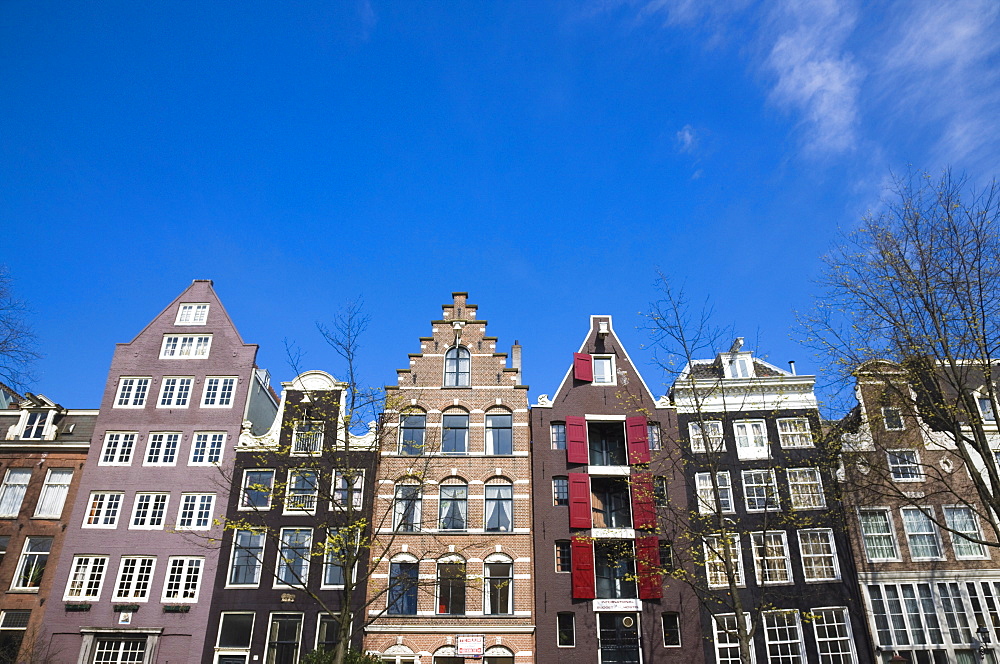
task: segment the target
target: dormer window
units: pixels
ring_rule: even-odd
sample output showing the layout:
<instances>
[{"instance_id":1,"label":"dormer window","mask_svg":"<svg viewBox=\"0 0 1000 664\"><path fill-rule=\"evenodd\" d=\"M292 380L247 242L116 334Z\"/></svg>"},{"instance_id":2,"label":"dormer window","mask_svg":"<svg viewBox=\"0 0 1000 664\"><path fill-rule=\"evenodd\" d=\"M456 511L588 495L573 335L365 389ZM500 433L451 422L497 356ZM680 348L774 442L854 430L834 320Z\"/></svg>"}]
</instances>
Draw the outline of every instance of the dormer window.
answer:
<instances>
[{"instance_id":1,"label":"dormer window","mask_svg":"<svg viewBox=\"0 0 1000 664\"><path fill-rule=\"evenodd\" d=\"M28 414L22 435L23 439L39 440L43 439L45 426L48 418L48 412L32 412Z\"/></svg>"},{"instance_id":2,"label":"dormer window","mask_svg":"<svg viewBox=\"0 0 1000 664\"><path fill-rule=\"evenodd\" d=\"M207 320L207 315L210 304L204 303L188 303L180 305L175 323L175 325L205 325Z\"/></svg>"},{"instance_id":3,"label":"dormer window","mask_svg":"<svg viewBox=\"0 0 1000 664\"><path fill-rule=\"evenodd\" d=\"M445 376L444 387L468 387L471 382L471 357L469 352L465 347L457 346L449 349L445 355Z\"/></svg>"},{"instance_id":4,"label":"dormer window","mask_svg":"<svg viewBox=\"0 0 1000 664\"><path fill-rule=\"evenodd\" d=\"M729 378L750 378L754 377L753 361L749 354L745 354L730 357L727 363L727 373Z\"/></svg>"},{"instance_id":5,"label":"dormer window","mask_svg":"<svg viewBox=\"0 0 1000 664\"><path fill-rule=\"evenodd\" d=\"M978 398L978 404L982 417L985 422L995 423L996 420L991 399L987 398Z\"/></svg>"}]
</instances>

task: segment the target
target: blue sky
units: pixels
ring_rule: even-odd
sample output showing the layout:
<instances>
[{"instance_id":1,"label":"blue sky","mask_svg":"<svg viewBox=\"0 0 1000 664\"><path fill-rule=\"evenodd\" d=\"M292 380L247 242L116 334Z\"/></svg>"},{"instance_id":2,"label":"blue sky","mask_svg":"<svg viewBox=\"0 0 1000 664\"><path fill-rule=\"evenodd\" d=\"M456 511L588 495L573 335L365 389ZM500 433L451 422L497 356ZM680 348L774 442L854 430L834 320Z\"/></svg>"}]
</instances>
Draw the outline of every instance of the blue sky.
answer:
<instances>
[{"instance_id":1,"label":"blue sky","mask_svg":"<svg viewBox=\"0 0 1000 664\"><path fill-rule=\"evenodd\" d=\"M261 344L260 362L280 381L291 378L282 340L291 339L305 350L305 366L341 371L314 328L349 298L364 297L373 320L365 342L364 371L370 383L391 383L454 290L468 291L503 347L520 339L532 396L554 391L594 312L609 315L640 366L650 360L638 315L655 296L655 270L671 274L698 301L711 297L719 324L733 324L777 365L795 358L801 373L819 368L810 351L790 340L795 310L808 309L823 255L838 234L876 204L890 172L951 166L981 182L997 173L1000 138L1000 5L986 1L813 2L681 0L562 2L432 2L76 3L9 0L0 4L0 262L9 265L19 295L29 301L43 357L34 388L69 407L98 405L114 343L129 340L194 278L211 278L246 341ZM665 378L649 366L645 378L659 394Z\"/></svg>"}]
</instances>

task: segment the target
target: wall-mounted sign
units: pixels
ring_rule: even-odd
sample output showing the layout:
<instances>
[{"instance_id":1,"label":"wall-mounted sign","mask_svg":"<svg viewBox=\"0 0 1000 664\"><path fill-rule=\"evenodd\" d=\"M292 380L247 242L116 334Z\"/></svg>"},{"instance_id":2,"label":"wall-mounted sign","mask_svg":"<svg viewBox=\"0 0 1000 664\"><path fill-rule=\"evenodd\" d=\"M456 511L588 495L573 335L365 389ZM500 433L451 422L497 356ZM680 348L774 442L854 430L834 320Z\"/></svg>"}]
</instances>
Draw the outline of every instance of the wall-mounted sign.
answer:
<instances>
[{"instance_id":1,"label":"wall-mounted sign","mask_svg":"<svg viewBox=\"0 0 1000 664\"><path fill-rule=\"evenodd\" d=\"M641 610L641 601L638 599L595 599L593 602L593 610L596 612L637 612Z\"/></svg>"},{"instance_id":2,"label":"wall-mounted sign","mask_svg":"<svg viewBox=\"0 0 1000 664\"><path fill-rule=\"evenodd\" d=\"M484 651L484 643L485 639L484 635L459 635L455 637L456 657L468 657L479 658L483 657Z\"/></svg>"}]
</instances>

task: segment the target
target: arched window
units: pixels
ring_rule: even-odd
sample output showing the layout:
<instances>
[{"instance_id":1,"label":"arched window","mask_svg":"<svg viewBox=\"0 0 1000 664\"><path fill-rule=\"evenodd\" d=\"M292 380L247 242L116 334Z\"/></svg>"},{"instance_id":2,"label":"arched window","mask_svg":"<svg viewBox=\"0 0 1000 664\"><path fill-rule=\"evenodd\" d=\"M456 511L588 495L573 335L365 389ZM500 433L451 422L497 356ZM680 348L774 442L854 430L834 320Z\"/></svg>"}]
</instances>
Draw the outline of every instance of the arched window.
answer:
<instances>
[{"instance_id":1,"label":"arched window","mask_svg":"<svg viewBox=\"0 0 1000 664\"><path fill-rule=\"evenodd\" d=\"M450 348L446 351L445 358L445 387L466 387L470 385L470 353L466 348L459 346Z\"/></svg>"},{"instance_id":2,"label":"arched window","mask_svg":"<svg viewBox=\"0 0 1000 664\"><path fill-rule=\"evenodd\" d=\"M468 454L469 417L467 412L457 409L444 412L442 420L442 430L441 453L448 455L463 455Z\"/></svg>"},{"instance_id":3,"label":"arched window","mask_svg":"<svg viewBox=\"0 0 1000 664\"><path fill-rule=\"evenodd\" d=\"M397 554L391 561L390 566L387 613L391 615L416 615L417 610L418 571L419 563L414 556L407 554Z\"/></svg>"},{"instance_id":4,"label":"arched window","mask_svg":"<svg viewBox=\"0 0 1000 664\"><path fill-rule=\"evenodd\" d=\"M502 410L494 410L486 413L486 454L495 455L511 455L513 451L512 428L512 416L510 412Z\"/></svg>"},{"instance_id":5,"label":"arched window","mask_svg":"<svg viewBox=\"0 0 1000 664\"><path fill-rule=\"evenodd\" d=\"M422 500L421 485L413 483L398 483L395 488L393 517L395 530L403 532L415 532L421 530L421 506Z\"/></svg>"},{"instance_id":6,"label":"arched window","mask_svg":"<svg viewBox=\"0 0 1000 664\"><path fill-rule=\"evenodd\" d=\"M426 415L421 412L412 412L401 416L399 452L402 455L410 455L414 456L423 455L425 448Z\"/></svg>"},{"instance_id":7,"label":"arched window","mask_svg":"<svg viewBox=\"0 0 1000 664\"><path fill-rule=\"evenodd\" d=\"M439 505L439 530L456 530L463 531L467 529L467 516L468 488L465 482L456 478L452 478L440 484Z\"/></svg>"},{"instance_id":8,"label":"arched window","mask_svg":"<svg viewBox=\"0 0 1000 664\"><path fill-rule=\"evenodd\" d=\"M457 615L464 615L466 611L466 565L464 560L456 556L452 556L439 561L437 566L438 614Z\"/></svg>"},{"instance_id":9,"label":"arched window","mask_svg":"<svg viewBox=\"0 0 1000 664\"><path fill-rule=\"evenodd\" d=\"M488 483L485 487L485 531L490 532L512 532L513 498L513 489L511 484L504 480L502 482Z\"/></svg>"},{"instance_id":10,"label":"arched window","mask_svg":"<svg viewBox=\"0 0 1000 664\"><path fill-rule=\"evenodd\" d=\"M484 586L485 590L484 613L492 615L509 615L513 613L512 603L513 593L513 578L512 559L502 554L492 554L486 558L484 565Z\"/></svg>"}]
</instances>

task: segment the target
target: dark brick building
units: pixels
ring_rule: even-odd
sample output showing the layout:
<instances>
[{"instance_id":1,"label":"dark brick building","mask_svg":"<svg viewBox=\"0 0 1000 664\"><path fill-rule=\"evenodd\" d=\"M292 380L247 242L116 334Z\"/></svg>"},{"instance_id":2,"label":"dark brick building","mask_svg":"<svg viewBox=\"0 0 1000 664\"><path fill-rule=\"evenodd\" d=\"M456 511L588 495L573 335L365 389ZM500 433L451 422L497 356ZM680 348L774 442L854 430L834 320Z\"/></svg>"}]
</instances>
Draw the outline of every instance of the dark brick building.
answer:
<instances>
[{"instance_id":1,"label":"dark brick building","mask_svg":"<svg viewBox=\"0 0 1000 664\"><path fill-rule=\"evenodd\" d=\"M676 440L673 408L664 401L656 401L615 334L609 316L592 316L590 329L553 398L542 395L531 411L533 500L535 519L537 662L571 661L619 664L702 662L698 606L685 584L663 581L661 572L670 564L670 542L660 537L656 505L658 491L672 493L677 500L684 500L683 486L671 468L662 468L663 442ZM654 471L663 479L654 482Z\"/></svg>"}]
</instances>

